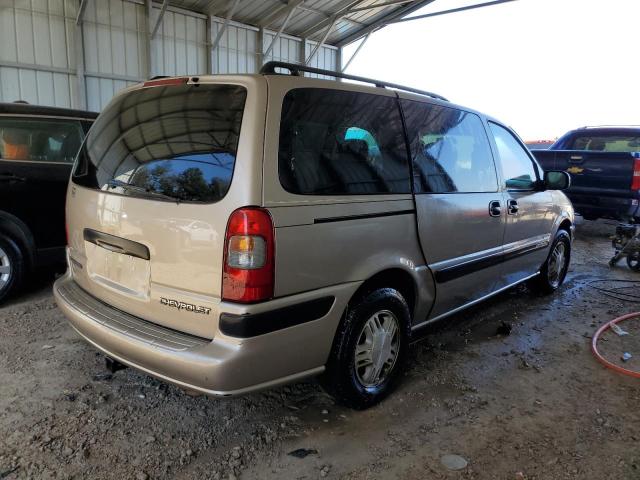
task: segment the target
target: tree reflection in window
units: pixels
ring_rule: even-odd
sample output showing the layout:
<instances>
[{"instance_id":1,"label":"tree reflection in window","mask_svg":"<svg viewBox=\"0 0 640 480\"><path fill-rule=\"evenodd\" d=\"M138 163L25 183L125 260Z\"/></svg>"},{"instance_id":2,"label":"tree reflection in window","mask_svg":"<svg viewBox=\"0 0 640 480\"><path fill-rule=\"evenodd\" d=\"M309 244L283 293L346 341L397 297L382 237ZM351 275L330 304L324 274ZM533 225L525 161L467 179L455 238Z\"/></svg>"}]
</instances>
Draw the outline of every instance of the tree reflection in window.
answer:
<instances>
[{"instance_id":1,"label":"tree reflection in window","mask_svg":"<svg viewBox=\"0 0 640 480\"><path fill-rule=\"evenodd\" d=\"M168 159L154 160L138 166L129 179L119 177L119 180L155 193L160 193L184 201L214 201L224 196L229 188L234 162L234 156L226 153L188 154Z\"/></svg>"}]
</instances>

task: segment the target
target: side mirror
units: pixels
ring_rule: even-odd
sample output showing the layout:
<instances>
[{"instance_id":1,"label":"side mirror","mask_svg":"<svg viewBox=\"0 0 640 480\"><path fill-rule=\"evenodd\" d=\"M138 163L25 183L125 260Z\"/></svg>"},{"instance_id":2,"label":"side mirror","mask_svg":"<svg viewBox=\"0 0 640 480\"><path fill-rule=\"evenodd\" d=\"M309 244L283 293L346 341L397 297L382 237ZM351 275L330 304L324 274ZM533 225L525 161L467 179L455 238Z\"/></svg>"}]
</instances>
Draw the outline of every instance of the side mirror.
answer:
<instances>
[{"instance_id":1,"label":"side mirror","mask_svg":"<svg viewBox=\"0 0 640 480\"><path fill-rule=\"evenodd\" d=\"M571 178L568 172L562 171L546 171L544 174L544 188L547 190L563 190L568 189L571 185Z\"/></svg>"}]
</instances>

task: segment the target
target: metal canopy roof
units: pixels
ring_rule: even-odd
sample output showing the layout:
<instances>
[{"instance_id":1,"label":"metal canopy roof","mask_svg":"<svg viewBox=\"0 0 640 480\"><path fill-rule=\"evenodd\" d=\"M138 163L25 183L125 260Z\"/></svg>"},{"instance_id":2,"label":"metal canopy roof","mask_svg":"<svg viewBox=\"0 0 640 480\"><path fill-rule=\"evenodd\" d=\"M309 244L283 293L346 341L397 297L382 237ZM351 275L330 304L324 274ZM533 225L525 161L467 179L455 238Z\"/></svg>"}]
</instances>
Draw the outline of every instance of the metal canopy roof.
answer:
<instances>
[{"instance_id":1,"label":"metal canopy roof","mask_svg":"<svg viewBox=\"0 0 640 480\"><path fill-rule=\"evenodd\" d=\"M335 46L341 46L350 43L383 26L388 22L405 16L435 0L169 0L170 5L247 24Z\"/></svg>"}]
</instances>

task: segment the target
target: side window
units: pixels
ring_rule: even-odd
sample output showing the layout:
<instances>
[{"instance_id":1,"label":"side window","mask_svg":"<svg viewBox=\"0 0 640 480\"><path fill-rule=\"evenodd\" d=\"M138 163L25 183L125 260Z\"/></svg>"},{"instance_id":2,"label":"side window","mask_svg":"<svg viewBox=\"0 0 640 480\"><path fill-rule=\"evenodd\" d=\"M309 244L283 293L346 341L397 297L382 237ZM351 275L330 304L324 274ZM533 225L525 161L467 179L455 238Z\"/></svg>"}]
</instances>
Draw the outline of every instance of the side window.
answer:
<instances>
[{"instance_id":1,"label":"side window","mask_svg":"<svg viewBox=\"0 0 640 480\"><path fill-rule=\"evenodd\" d=\"M279 150L279 176L282 186L291 193L309 195L410 193L410 173L401 118L396 100L390 97L326 89L306 88L289 91L284 99L281 120Z\"/></svg>"},{"instance_id":2,"label":"side window","mask_svg":"<svg viewBox=\"0 0 640 480\"><path fill-rule=\"evenodd\" d=\"M38 161L55 163L72 164L81 144L84 136L80 121L44 119L26 119L22 117L0 117L0 159L22 161Z\"/></svg>"},{"instance_id":3,"label":"side window","mask_svg":"<svg viewBox=\"0 0 640 480\"><path fill-rule=\"evenodd\" d=\"M414 186L416 193L495 192L498 188L496 172L488 140L480 117L475 114L447 107L402 99L401 103L405 115L414 169Z\"/></svg>"},{"instance_id":4,"label":"side window","mask_svg":"<svg viewBox=\"0 0 640 480\"><path fill-rule=\"evenodd\" d=\"M537 179L536 171L533 162L524 148L511 132L497 124L490 122L490 128L494 137L507 189L518 190L530 190L534 189Z\"/></svg>"}]
</instances>

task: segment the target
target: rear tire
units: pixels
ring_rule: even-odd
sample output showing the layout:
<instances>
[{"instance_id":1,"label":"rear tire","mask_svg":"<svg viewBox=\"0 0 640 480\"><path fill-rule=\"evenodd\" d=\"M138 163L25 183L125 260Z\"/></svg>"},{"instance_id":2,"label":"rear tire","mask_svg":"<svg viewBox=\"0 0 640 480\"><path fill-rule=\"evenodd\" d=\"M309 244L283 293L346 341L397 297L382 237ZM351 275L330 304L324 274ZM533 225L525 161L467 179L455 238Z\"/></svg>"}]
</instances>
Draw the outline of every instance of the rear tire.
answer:
<instances>
[{"instance_id":1,"label":"rear tire","mask_svg":"<svg viewBox=\"0 0 640 480\"><path fill-rule=\"evenodd\" d=\"M540 274L533 279L532 284L533 288L543 294L549 294L554 292L561 286L565 279L569 267L571 251L571 241L569 233L565 230L557 230L556 235L552 244L549 255L540 270Z\"/></svg>"},{"instance_id":2,"label":"rear tire","mask_svg":"<svg viewBox=\"0 0 640 480\"><path fill-rule=\"evenodd\" d=\"M24 256L17 244L11 238L4 236L0 236L0 304L11 295L16 293L22 284L23 279L25 275L26 267Z\"/></svg>"},{"instance_id":3,"label":"rear tire","mask_svg":"<svg viewBox=\"0 0 640 480\"><path fill-rule=\"evenodd\" d=\"M630 269L636 272L640 272L640 252L637 252L630 255L627 255L626 261Z\"/></svg>"},{"instance_id":4,"label":"rear tire","mask_svg":"<svg viewBox=\"0 0 640 480\"><path fill-rule=\"evenodd\" d=\"M407 302L397 290L389 288L379 288L350 303L337 332L325 373L321 378L321 384L339 403L355 409L366 409L378 403L394 389L405 366L410 336L411 316Z\"/></svg>"}]
</instances>

